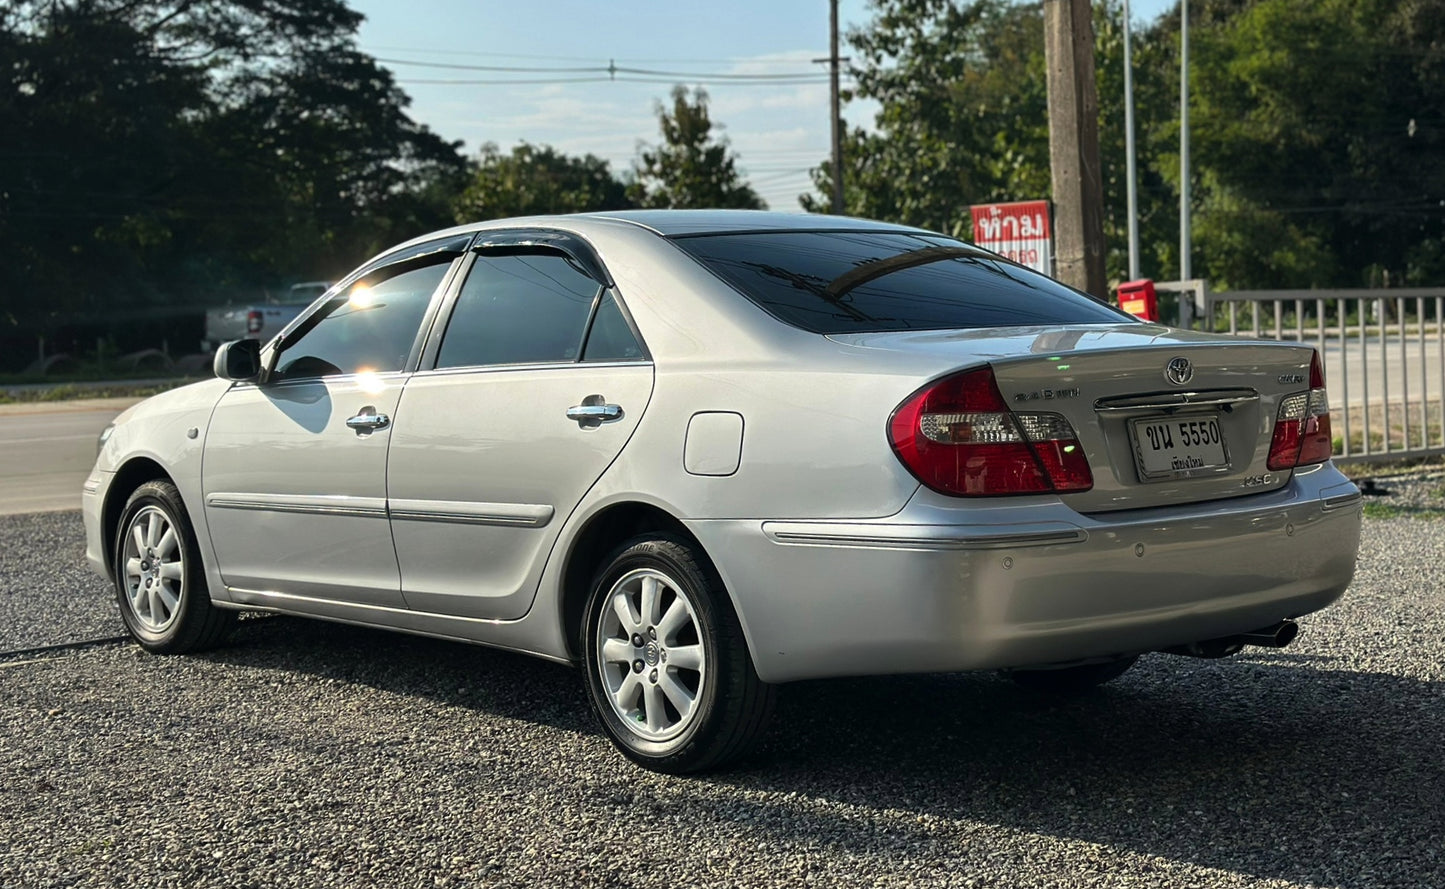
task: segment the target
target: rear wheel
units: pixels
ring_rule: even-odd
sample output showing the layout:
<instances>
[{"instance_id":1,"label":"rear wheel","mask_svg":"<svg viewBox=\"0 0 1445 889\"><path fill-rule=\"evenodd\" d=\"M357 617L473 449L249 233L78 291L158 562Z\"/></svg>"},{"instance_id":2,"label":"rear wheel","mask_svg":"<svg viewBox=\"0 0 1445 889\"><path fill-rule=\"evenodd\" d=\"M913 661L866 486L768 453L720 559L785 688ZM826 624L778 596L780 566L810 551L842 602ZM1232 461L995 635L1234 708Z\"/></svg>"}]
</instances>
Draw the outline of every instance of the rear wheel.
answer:
<instances>
[{"instance_id":1,"label":"rear wheel","mask_svg":"<svg viewBox=\"0 0 1445 889\"><path fill-rule=\"evenodd\" d=\"M1139 656L1133 655L1110 661L1049 670L1015 670L1009 672L1010 677L1020 685L1040 692L1065 695L1082 693L1121 676L1137 662Z\"/></svg>"},{"instance_id":2,"label":"rear wheel","mask_svg":"<svg viewBox=\"0 0 1445 889\"><path fill-rule=\"evenodd\" d=\"M684 773L719 767L746 754L760 733L772 708L773 689L757 677L732 605L715 571L691 544L670 536L651 536L631 539L616 550L595 578L586 609L584 633L584 671L592 708L608 737L625 755L646 768L667 773Z\"/></svg>"},{"instance_id":3,"label":"rear wheel","mask_svg":"<svg viewBox=\"0 0 1445 889\"><path fill-rule=\"evenodd\" d=\"M123 622L132 636L145 648L156 653L181 653L213 647L223 641L235 624L235 613L215 608L210 601L194 532L177 489L168 481L150 481L133 491L123 512L113 550L116 594Z\"/></svg>"}]
</instances>

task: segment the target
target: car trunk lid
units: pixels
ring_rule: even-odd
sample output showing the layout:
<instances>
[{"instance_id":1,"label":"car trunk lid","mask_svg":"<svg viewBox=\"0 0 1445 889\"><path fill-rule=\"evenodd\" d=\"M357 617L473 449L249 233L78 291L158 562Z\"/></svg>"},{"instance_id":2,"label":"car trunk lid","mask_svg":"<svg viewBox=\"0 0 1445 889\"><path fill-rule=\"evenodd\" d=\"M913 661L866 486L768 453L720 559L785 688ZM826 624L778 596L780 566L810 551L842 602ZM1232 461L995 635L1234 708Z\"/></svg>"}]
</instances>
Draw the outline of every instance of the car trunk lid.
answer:
<instances>
[{"instance_id":1,"label":"car trunk lid","mask_svg":"<svg viewBox=\"0 0 1445 889\"><path fill-rule=\"evenodd\" d=\"M1090 490L1059 495L1075 509L1087 513L1205 501L1271 490L1286 484L1291 470L1270 470L1269 453L1281 399L1310 389L1311 346L1267 341L1229 340L1142 323L1071 328L904 332L834 335L832 340L857 347L910 353L937 359L934 378L986 364L991 366L1000 393L1014 414L1055 414L1067 419L1085 453L1094 480Z\"/></svg>"}]
</instances>

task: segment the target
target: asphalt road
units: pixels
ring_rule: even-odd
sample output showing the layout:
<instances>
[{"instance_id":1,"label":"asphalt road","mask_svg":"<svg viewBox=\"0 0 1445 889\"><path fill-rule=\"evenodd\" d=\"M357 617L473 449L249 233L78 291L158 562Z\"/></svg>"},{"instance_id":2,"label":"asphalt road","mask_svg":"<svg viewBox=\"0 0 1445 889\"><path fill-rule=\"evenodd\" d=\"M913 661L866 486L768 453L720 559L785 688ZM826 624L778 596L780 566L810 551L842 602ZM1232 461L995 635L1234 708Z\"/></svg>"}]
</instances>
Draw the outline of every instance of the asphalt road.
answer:
<instances>
[{"instance_id":1,"label":"asphalt road","mask_svg":"<svg viewBox=\"0 0 1445 889\"><path fill-rule=\"evenodd\" d=\"M1061 702L1029 693L994 675L905 677L786 685L771 732L755 761L727 774L681 780L644 773L625 763L592 726L574 670L497 651L290 618L247 619L229 647L200 657L155 657L125 642L0 657L0 886L520 886L1445 887L1445 522L1403 518L1368 521L1358 578L1342 603L1305 620L1292 648L1213 662L1152 655L1119 681L1082 699ZM80 566L81 528L76 512L0 517L0 651L114 636L120 628L104 584Z\"/></svg>"},{"instance_id":2,"label":"asphalt road","mask_svg":"<svg viewBox=\"0 0 1445 889\"><path fill-rule=\"evenodd\" d=\"M1332 409L1339 410L1347 403L1357 405L1382 403L1387 393L1391 402L1402 402L1407 395L1412 403L1427 399L1437 403L1445 390L1445 369L1439 341L1432 335L1426 341L1422 351L1419 339L1406 339L1403 350L1398 336L1382 342L1380 336L1372 336L1363 344L1354 336L1344 346L1336 339L1328 340L1323 354L1326 382ZM1318 345L1307 338L1307 344Z\"/></svg>"},{"instance_id":3,"label":"asphalt road","mask_svg":"<svg viewBox=\"0 0 1445 889\"><path fill-rule=\"evenodd\" d=\"M98 435L113 418L137 399L98 399L67 402L0 405L0 516L55 510L79 509L81 500L81 486L96 460Z\"/></svg>"}]
</instances>

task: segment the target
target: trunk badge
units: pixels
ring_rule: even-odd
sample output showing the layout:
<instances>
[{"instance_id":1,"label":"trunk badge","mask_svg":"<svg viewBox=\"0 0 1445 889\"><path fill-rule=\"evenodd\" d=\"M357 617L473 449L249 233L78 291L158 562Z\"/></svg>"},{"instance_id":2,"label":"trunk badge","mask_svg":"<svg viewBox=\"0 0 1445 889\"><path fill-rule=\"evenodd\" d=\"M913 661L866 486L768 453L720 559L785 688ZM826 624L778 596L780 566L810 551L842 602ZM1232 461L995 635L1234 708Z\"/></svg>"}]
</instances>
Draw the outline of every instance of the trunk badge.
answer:
<instances>
[{"instance_id":1,"label":"trunk badge","mask_svg":"<svg viewBox=\"0 0 1445 889\"><path fill-rule=\"evenodd\" d=\"M1174 357L1165 368L1164 376L1170 382L1176 385L1184 385L1190 382L1193 376L1193 368L1191 363L1186 357Z\"/></svg>"}]
</instances>

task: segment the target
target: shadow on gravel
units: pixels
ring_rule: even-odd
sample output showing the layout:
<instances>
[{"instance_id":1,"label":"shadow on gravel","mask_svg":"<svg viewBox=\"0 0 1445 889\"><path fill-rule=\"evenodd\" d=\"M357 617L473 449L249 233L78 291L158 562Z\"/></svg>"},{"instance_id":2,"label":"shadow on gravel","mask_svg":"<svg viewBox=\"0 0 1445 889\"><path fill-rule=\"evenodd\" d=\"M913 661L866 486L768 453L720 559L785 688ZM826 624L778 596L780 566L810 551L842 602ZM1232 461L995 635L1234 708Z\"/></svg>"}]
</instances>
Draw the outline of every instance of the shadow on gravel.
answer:
<instances>
[{"instance_id":1,"label":"shadow on gravel","mask_svg":"<svg viewBox=\"0 0 1445 889\"><path fill-rule=\"evenodd\" d=\"M278 670L367 687L393 694L424 697L432 701L577 732L597 734L575 669L535 658L489 648L313 620L280 616L261 616L243 620L227 647L196 657L219 663L243 664L254 669Z\"/></svg>"},{"instance_id":2,"label":"shadow on gravel","mask_svg":"<svg viewBox=\"0 0 1445 889\"><path fill-rule=\"evenodd\" d=\"M844 680L783 686L772 730L758 758L734 773L693 779L698 792L687 808L698 816L746 823L785 842L802 837L837 850L949 859L957 837L938 831L936 819L973 821L1087 842L1264 878L1332 885L1445 885L1445 757L1445 686L1388 675L1331 670L1328 657L1278 652L1212 663L1152 655L1118 682L1084 697L1063 701L1028 692L995 675L961 675ZM302 620L270 618L244 623L235 645L207 656L217 662L302 673L596 736L575 670L504 652ZM917 827L881 833L878 820L845 816L853 807L916 814ZM626 793L646 795L655 780L626 781Z\"/></svg>"},{"instance_id":3,"label":"shadow on gravel","mask_svg":"<svg viewBox=\"0 0 1445 889\"><path fill-rule=\"evenodd\" d=\"M1049 699L994 676L932 676L813 683L785 688L783 714L763 767L732 779L745 786L819 794L857 804L951 818L975 819L1041 834L1066 837L1255 876L1329 885L1387 885L1404 875L1408 886L1445 886L1445 757L1445 685L1387 676L1290 665L1329 659L1282 654L1210 663L1154 655L1114 684L1074 700ZM877 843L877 836L851 835L849 825L818 825L841 845ZM900 851L920 838L898 837Z\"/></svg>"}]
</instances>

